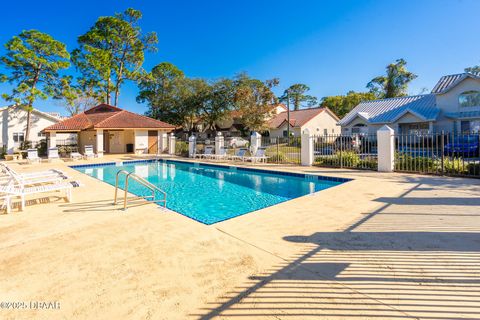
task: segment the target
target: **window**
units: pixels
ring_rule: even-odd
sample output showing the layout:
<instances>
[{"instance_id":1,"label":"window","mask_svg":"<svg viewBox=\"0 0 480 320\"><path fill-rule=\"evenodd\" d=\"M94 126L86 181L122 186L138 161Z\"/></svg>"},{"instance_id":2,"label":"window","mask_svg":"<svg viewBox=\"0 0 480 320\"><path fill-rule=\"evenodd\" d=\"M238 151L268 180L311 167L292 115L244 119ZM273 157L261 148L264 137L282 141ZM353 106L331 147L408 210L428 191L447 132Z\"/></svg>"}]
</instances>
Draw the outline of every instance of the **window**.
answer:
<instances>
[{"instance_id":1,"label":"window","mask_svg":"<svg viewBox=\"0 0 480 320\"><path fill-rule=\"evenodd\" d=\"M473 107L480 106L480 91L467 91L460 94L458 99L459 101L459 105L462 107Z\"/></svg>"},{"instance_id":2,"label":"window","mask_svg":"<svg viewBox=\"0 0 480 320\"><path fill-rule=\"evenodd\" d=\"M324 129L324 135L328 135L328 129Z\"/></svg>"},{"instance_id":3,"label":"window","mask_svg":"<svg viewBox=\"0 0 480 320\"><path fill-rule=\"evenodd\" d=\"M288 136L288 132L289 131L285 130L283 132L283 137L287 137Z\"/></svg>"},{"instance_id":4,"label":"window","mask_svg":"<svg viewBox=\"0 0 480 320\"><path fill-rule=\"evenodd\" d=\"M480 120L476 120L478 121L461 121L461 129L460 129L462 134L475 133L479 133L480 131Z\"/></svg>"},{"instance_id":5,"label":"window","mask_svg":"<svg viewBox=\"0 0 480 320\"><path fill-rule=\"evenodd\" d=\"M21 133L13 133L13 140L15 143L19 143L24 142L24 134L23 132Z\"/></svg>"},{"instance_id":6,"label":"window","mask_svg":"<svg viewBox=\"0 0 480 320\"><path fill-rule=\"evenodd\" d=\"M38 137L45 137L46 136L45 133L39 132L38 135Z\"/></svg>"},{"instance_id":7,"label":"window","mask_svg":"<svg viewBox=\"0 0 480 320\"><path fill-rule=\"evenodd\" d=\"M413 123L411 124L406 124L404 125L400 124L402 133L406 133L410 135L424 135L428 133L429 131L429 123Z\"/></svg>"},{"instance_id":8,"label":"window","mask_svg":"<svg viewBox=\"0 0 480 320\"><path fill-rule=\"evenodd\" d=\"M362 124L356 124L356 125L352 127L352 134L359 134L366 133L366 125Z\"/></svg>"}]
</instances>

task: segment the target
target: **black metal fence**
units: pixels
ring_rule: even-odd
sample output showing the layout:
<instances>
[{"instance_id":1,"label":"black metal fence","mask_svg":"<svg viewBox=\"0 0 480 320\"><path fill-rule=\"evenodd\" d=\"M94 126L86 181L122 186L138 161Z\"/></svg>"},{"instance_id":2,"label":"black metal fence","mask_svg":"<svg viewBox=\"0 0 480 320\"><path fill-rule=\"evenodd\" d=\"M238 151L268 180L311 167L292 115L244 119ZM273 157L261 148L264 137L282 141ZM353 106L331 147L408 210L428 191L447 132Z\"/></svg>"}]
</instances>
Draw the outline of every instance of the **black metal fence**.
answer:
<instances>
[{"instance_id":1,"label":"black metal fence","mask_svg":"<svg viewBox=\"0 0 480 320\"><path fill-rule=\"evenodd\" d=\"M346 168L365 169L376 170L378 165L377 150L377 135L345 135L333 134L331 135L323 135L313 136L314 158L314 165L320 166Z\"/></svg>"},{"instance_id":2,"label":"black metal fence","mask_svg":"<svg viewBox=\"0 0 480 320\"><path fill-rule=\"evenodd\" d=\"M395 170L401 172L407 172L427 174L473 177L480 178L480 134L475 134L433 133L431 134L399 134L395 135Z\"/></svg>"},{"instance_id":3,"label":"black metal fence","mask_svg":"<svg viewBox=\"0 0 480 320\"><path fill-rule=\"evenodd\" d=\"M301 137L261 137L261 146L266 148L266 156L268 157L267 162L271 163L280 164L301 164Z\"/></svg>"}]
</instances>

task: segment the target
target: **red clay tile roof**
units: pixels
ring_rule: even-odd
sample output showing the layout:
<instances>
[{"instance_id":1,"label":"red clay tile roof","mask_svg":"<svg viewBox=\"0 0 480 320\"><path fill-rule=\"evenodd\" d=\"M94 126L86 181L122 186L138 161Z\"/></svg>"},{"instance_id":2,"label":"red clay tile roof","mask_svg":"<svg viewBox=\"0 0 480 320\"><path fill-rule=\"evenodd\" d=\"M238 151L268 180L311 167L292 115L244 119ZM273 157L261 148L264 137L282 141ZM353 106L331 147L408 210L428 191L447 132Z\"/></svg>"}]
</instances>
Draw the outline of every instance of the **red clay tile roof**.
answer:
<instances>
[{"instance_id":1,"label":"red clay tile roof","mask_svg":"<svg viewBox=\"0 0 480 320\"><path fill-rule=\"evenodd\" d=\"M82 113L52 125L44 129L46 131L76 131L90 129L130 129L135 128L158 129L174 129L174 126L167 123L112 106L105 104L101 104Z\"/></svg>"},{"instance_id":2,"label":"red clay tile roof","mask_svg":"<svg viewBox=\"0 0 480 320\"><path fill-rule=\"evenodd\" d=\"M316 108L303 109L296 111L290 111L290 125L293 127L301 127L316 116L328 109L320 107ZM283 123L287 121L287 112L281 112L272 118L269 122L269 128L276 128L280 127Z\"/></svg>"}]
</instances>

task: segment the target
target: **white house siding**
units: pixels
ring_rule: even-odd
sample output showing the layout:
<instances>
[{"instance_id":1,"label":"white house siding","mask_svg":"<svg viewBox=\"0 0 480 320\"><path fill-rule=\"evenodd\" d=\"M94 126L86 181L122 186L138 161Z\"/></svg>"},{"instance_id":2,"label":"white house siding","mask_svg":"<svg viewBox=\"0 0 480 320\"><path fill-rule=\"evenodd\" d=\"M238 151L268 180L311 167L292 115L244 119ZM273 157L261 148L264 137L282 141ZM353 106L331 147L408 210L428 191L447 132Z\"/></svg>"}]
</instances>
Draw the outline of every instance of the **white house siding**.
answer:
<instances>
[{"instance_id":1,"label":"white house siding","mask_svg":"<svg viewBox=\"0 0 480 320\"><path fill-rule=\"evenodd\" d=\"M324 111L306 123L301 129L302 131L308 128L311 134L318 135L323 135L326 131L328 135L335 134L339 134L341 131L341 127L337 125L338 120L333 117L326 111Z\"/></svg>"},{"instance_id":2,"label":"white house siding","mask_svg":"<svg viewBox=\"0 0 480 320\"><path fill-rule=\"evenodd\" d=\"M307 122L301 127L294 127L290 126L290 130L296 137L300 136L302 131L308 128L312 135L324 135L325 129L328 134L339 134L341 130L341 126L337 125L338 120L330 115L328 112L325 111L320 113L313 118ZM280 127L269 130L271 137L283 137L283 132L287 130L287 124L285 121Z\"/></svg>"},{"instance_id":3,"label":"white house siding","mask_svg":"<svg viewBox=\"0 0 480 320\"><path fill-rule=\"evenodd\" d=\"M14 143L14 133L21 133L25 134L27 123L27 113L23 108L12 106L0 109L1 114L0 121L1 132L0 145L7 147L7 153L12 154L14 150L20 146L20 143ZM49 116L35 110L31 114L31 123L29 139L34 146L43 139L46 137L38 135L44 128L58 122L60 120Z\"/></svg>"},{"instance_id":4,"label":"white house siding","mask_svg":"<svg viewBox=\"0 0 480 320\"><path fill-rule=\"evenodd\" d=\"M467 78L444 94L437 94L436 99L437 105L442 111L437 120L435 128L438 132L439 131L443 130L447 132L455 131L459 130L460 126L460 121L455 122L455 120L451 119L445 117L445 113L455 112L459 112L480 111L480 106L476 107L460 107L458 100L459 95L464 92L473 90L480 91L480 80L478 79Z\"/></svg>"}]
</instances>

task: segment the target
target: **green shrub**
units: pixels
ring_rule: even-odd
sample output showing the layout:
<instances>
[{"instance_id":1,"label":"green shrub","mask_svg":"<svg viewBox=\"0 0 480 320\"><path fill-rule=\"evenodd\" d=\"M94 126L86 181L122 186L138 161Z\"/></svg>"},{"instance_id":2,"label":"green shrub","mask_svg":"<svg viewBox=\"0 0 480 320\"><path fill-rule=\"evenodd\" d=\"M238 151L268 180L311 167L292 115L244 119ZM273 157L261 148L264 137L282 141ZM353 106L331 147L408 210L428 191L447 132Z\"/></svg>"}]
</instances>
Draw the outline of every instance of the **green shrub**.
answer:
<instances>
[{"instance_id":1,"label":"green shrub","mask_svg":"<svg viewBox=\"0 0 480 320\"><path fill-rule=\"evenodd\" d=\"M395 170L406 171L429 172L436 172L438 169L438 164L435 160L430 157L413 157L412 155L403 153L397 153L395 156Z\"/></svg>"},{"instance_id":2,"label":"green shrub","mask_svg":"<svg viewBox=\"0 0 480 320\"><path fill-rule=\"evenodd\" d=\"M362 159L358 162L357 167L360 168L377 169L378 167L378 162L376 158L372 158L369 157Z\"/></svg>"},{"instance_id":3,"label":"green shrub","mask_svg":"<svg viewBox=\"0 0 480 320\"><path fill-rule=\"evenodd\" d=\"M281 152L279 152L269 157L267 161L273 163L282 163L287 161L287 158L285 154Z\"/></svg>"},{"instance_id":4,"label":"green shrub","mask_svg":"<svg viewBox=\"0 0 480 320\"><path fill-rule=\"evenodd\" d=\"M322 165L327 166L339 166L341 165L345 167L358 167L361 163L360 157L356 152L352 151L345 151L341 152L337 151L334 155L328 156L320 156L315 159L315 164L322 166Z\"/></svg>"},{"instance_id":5,"label":"green shrub","mask_svg":"<svg viewBox=\"0 0 480 320\"><path fill-rule=\"evenodd\" d=\"M480 177L480 163L469 163L467 167L467 171L470 176Z\"/></svg>"},{"instance_id":6,"label":"green shrub","mask_svg":"<svg viewBox=\"0 0 480 320\"><path fill-rule=\"evenodd\" d=\"M468 173L468 166L464 163L462 158L453 158L445 157L444 160L444 173L457 174L464 174ZM441 166L441 162L439 165Z\"/></svg>"},{"instance_id":7,"label":"green shrub","mask_svg":"<svg viewBox=\"0 0 480 320\"><path fill-rule=\"evenodd\" d=\"M177 140L175 144L175 154L178 155L185 157L188 157L188 151L189 147L188 142L183 141L179 141Z\"/></svg>"}]
</instances>

